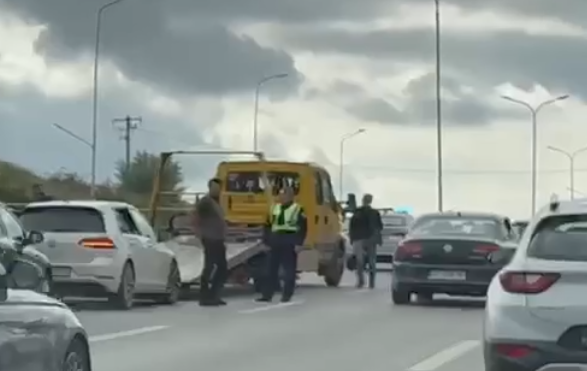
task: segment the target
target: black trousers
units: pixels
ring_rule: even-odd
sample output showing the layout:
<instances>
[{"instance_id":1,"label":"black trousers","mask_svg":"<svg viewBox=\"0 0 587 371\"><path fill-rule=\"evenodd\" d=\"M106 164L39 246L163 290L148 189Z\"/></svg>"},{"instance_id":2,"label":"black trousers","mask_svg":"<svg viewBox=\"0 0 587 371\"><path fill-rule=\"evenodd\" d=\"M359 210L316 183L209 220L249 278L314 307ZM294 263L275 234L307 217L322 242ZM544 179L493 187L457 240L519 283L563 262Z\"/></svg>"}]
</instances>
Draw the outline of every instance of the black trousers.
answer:
<instances>
[{"instance_id":1,"label":"black trousers","mask_svg":"<svg viewBox=\"0 0 587 371\"><path fill-rule=\"evenodd\" d=\"M264 298L271 299L279 286L280 276L280 268L283 268L283 274L282 297L288 299L292 297L295 290L297 266L297 253L293 244L278 244L271 247L268 256L268 268L267 277L262 294Z\"/></svg>"},{"instance_id":2,"label":"black trousers","mask_svg":"<svg viewBox=\"0 0 587 371\"><path fill-rule=\"evenodd\" d=\"M224 241L204 238L203 237L202 242L204 249L204 265L201 276L200 285L200 295L202 300L210 300L219 299L222 290L227 279L228 271L226 256L226 247Z\"/></svg>"}]
</instances>

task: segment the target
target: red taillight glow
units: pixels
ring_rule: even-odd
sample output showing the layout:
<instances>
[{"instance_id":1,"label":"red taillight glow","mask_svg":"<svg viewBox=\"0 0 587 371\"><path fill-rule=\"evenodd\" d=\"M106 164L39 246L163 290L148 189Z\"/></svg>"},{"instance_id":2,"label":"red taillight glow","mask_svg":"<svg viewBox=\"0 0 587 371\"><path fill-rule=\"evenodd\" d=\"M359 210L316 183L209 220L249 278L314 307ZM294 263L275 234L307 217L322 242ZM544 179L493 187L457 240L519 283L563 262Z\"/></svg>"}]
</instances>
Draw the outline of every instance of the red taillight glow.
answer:
<instances>
[{"instance_id":1,"label":"red taillight glow","mask_svg":"<svg viewBox=\"0 0 587 371\"><path fill-rule=\"evenodd\" d=\"M111 239L107 238L87 238L79 241L80 245L86 248L95 249L114 249L115 246L114 243Z\"/></svg>"},{"instance_id":2,"label":"red taillight glow","mask_svg":"<svg viewBox=\"0 0 587 371\"><path fill-rule=\"evenodd\" d=\"M525 272L506 271L506 272L501 273L499 279L504 290L510 293L523 294L539 294L549 289L561 276L557 273Z\"/></svg>"},{"instance_id":3,"label":"red taillight glow","mask_svg":"<svg viewBox=\"0 0 587 371\"><path fill-rule=\"evenodd\" d=\"M419 243L406 241L408 242L400 242L397 249L395 253L394 260L398 261L404 259L411 257L419 256L422 252L422 247Z\"/></svg>"},{"instance_id":4,"label":"red taillight glow","mask_svg":"<svg viewBox=\"0 0 587 371\"><path fill-rule=\"evenodd\" d=\"M525 345L513 344L496 344L496 349L499 354L506 357L511 358L518 359L523 358L533 353L534 349L530 347Z\"/></svg>"},{"instance_id":5,"label":"red taillight glow","mask_svg":"<svg viewBox=\"0 0 587 371\"><path fill-rule=\"evenodd\" d=\"M474 252L481 254L489 254L500 250L500 246L493 244L480 244L482 245L478 245L474 248Z\"/></svg>"}]
</instances>

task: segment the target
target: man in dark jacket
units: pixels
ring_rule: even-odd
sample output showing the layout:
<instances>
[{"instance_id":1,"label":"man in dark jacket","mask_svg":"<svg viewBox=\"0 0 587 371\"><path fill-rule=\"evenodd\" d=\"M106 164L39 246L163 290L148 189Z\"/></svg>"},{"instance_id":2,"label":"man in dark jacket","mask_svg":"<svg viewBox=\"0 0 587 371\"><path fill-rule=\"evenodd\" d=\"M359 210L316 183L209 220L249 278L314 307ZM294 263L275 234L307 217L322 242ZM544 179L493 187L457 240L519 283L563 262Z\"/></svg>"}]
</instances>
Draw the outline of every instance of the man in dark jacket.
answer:
<instances>
[{"instance_id":1,"label":"man in dark jacket","mask_svg":"<svg viewBox=\"0 0 587 371\"><path fill-rule=\"evenodd\" d=\"M285 188L280 191L279 202L273 205L268 216L264 230L263 243L269 247L268 258L268 270L266 280L263 285L262 294L256 301L261 302L270 302L279 284L280 267L284 271L281 302L289 302L294 294L296 281L298 248L303 245L307 232L307 219L302 206L294 201L294 192L292 188Z\"/></svg>"},{"instance_id":2,"label":"man in dark jacket","mask_svg":"<svg viewBox=\"0 0 587 371\"><path fill-rule=\"evenodd\" d=\"M219 306L227 304L220 297L221 291L225 283L228 273L225 242L227 227L224 213L220 203L221 181L215 178L208 182L209 193L202 198L195 205L193 225L195 234L201 240L204 250L204 265L201 276L200 283L200 305L205 306Z\"/></svg>"},{"instance_id":3,"label":"man in dark jacket","mask_svg":"<svg viewBox=\"0 0 587 371\"><path fill-rule=\"evenodd\" d=\"M356 209L351 218L349 224L349 236L353 247L353 251L356 261L357 287L360 288L364 286L364 279L365 257L367 257L370 269L369 282L370 288L374 288L375 284L376 247L382 243L381 238L381 233L383 226L380 213L372 207L373 196L369 194L364 194L362 202L362 206Z\"/></svg>"},{"instance_id":4,"label":"man in dark jacket","mask_svg":"<svg viewBox=\"0 0 587 371\"><path fill-rule=\"evenodd\" d=\"M50 196L45 193L41 184L34 184L32 187L31 191L33 200L35 202L52 201L53 197Z\"/></svg>"}]
</instances>

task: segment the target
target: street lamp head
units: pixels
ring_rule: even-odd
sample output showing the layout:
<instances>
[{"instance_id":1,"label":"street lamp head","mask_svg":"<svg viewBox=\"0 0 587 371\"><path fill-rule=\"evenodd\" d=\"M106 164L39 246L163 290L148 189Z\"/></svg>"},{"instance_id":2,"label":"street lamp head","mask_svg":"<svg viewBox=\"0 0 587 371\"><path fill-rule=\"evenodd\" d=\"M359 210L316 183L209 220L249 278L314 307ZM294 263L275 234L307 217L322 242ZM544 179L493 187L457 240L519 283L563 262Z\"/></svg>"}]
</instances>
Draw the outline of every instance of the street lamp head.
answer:
<instances>
[{"instance_id":1,"label":"street lamp head","mask_svg":"<svg viewBox=\"0 0 587 371\"><path fill-rule=\"evenodd\" d=\"M278 74L274 75L274 78L285 78L289 76L289 74L287 73L280 73L282 74Z\"/></svg>"},{"instance_id":2,"label":"street lamp head","mask_svg":"<svg viewBox=\"0 0 587 371\"><path fill-rule=\"evenodd\" d=\"M556 98L557 101L565 100L569 98L571 96L567 94L568 95L563 95Z\"/></svg>"},{"instance_id":3,"label":"street lamp head","mask_svg":"<svg viewBox=\"0 0 587 371\"><path fill-rule=\"evenodd\" d=\"M359 133L364 133L366 130L367 129L361 128L356 132Z\"/></svg>"}]
</instances>

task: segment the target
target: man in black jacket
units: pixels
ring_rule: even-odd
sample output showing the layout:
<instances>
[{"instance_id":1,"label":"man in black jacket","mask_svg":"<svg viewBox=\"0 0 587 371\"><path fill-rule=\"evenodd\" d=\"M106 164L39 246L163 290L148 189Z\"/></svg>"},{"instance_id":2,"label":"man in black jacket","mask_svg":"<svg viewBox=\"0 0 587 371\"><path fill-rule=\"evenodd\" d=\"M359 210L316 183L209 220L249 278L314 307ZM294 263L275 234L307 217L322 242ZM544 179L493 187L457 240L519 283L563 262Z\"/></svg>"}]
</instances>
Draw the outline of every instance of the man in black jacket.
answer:
<instances>
[{"instance_id":1,"label":"man in black jacket","mask_svg":"<svg viewBox=\"0 0 587 371\"><path fill-rule=\"evenodd\" d=\"M362 202L362 206L356 209L351 218L349 224L349 236L353 247L353 251L356 261L357 287L360 288L364 286L364 280L365 258L367 258L370 267L369 282L369 287L374 288L375 284L376 246L381 244L381 233L383 226L380 213L371 206L373 200L373 196L369 194L364 194Z\"/></svg>"}]
</instances>

